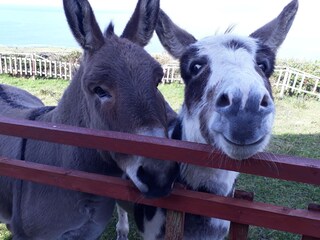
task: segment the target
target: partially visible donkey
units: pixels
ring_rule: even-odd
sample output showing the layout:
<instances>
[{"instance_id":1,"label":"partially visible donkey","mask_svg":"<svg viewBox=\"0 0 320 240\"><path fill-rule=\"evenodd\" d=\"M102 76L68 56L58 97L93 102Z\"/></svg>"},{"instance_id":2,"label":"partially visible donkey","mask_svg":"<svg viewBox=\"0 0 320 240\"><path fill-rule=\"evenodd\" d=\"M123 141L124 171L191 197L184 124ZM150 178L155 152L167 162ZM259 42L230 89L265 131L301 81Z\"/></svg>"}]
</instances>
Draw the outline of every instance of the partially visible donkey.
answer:
<instances>
[{"instance_id":1,"label":"partially visible donkey","mask_svg":"<svg viewBox=\"0 0 320 240\"><path fill-rule=\"evenodd\" d=\"M157 23L159 4L159 0L139 0L136 8L121 37L115 35L111 23L103 35L87 0L64 0L64 8L71 31L84 51L83 59L80 67L64 94L57 107L45 107L40 100L25 91L5 85L0 85L0 115L5 116L46 122L59 123L88 128L117 131L161 137L166 137L168 129L167 105L157 87L163 76L163 68L140 46L145 46L150 39ZM6 224L12 232L14 240L46 240L69 239L93 240L99 238L106 226L113 212L115 203L114 199L34 183L0 176L0 221ZM64 145L28 139L0 135L0 155L18 159L90 172L118 176L125 172L144 195L148 197L159 197L168 195L179 172L178 163L162 161L141 157Z\"/></svg>"},{"instance_id":2,"label":"partially visible donkey","mask_svg":"<svg viewBox=\"0 0 320 240\"><path fill-rule=\"evenodd\" d=\"M223 35L208 37L198 41L191 35L174 24L164 12L160 11L159 19L156 31L163 46L176 58L180 59L181 74L185 84L185 97L178 121L173 132L173 138L194 142L210 144L232 158L238 160L249 158L258 152L263 151L269 141L274 118L275 110L269 78L273 72L277 50L284 40L294 20L298 7L298 1L294 0L284 8L279 16L247 37L238 36L228 32ZM238 176L237 172L215 169L204 168L188 164L180 164L180 181L189 189L211 193L223 196L233 196L235 181ZM206 239L210 240L223 239L227 234L229 227L229 221L193 215L186 213L184 239L202 240ZM164 233L165 210L140 205L135 207L135 221L145 240L163 239Z\"/></svg>"}]
</instances>

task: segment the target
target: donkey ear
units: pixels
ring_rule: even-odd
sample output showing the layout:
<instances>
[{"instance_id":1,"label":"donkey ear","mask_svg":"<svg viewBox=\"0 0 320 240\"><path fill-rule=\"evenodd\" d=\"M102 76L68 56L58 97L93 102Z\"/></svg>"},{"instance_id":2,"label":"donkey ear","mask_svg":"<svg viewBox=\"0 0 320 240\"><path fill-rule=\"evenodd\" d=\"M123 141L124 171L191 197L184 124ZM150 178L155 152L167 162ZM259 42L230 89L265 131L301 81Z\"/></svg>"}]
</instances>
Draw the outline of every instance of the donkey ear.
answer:
<instances>
[{"instance_id":1,"label":"donkey ear","mask_svg":"<svg viewBox=\"0 0 320 240\"><path fill-rule=\"evenodd\" d=\"M279 16L259 29L254 32L250 36L259 40L263 44L268 46L276 53L278 48L282 44L288 33L291 27L298 9L298 0L293 0L283 9Z\"/></svg>"},{"instance_id":2,"label":"donkey ear","mask_svg":"<svg viewBox=\"0 0 320 240\"><path fill-rule=\"evenodd\" d=\"M172 56L176 58L180 58L188 46L193 43L197 41L193 36L173 23L172 21L164 11L160 9L160 10L157 27L156 28L156 32L162 45Z\"/></svg>"},{"instance_id":3,"label":"donkey ear","mask_svg":"<svg viewBox=\"0 0 320 240\"><path fill-rule=\"evenodd\" d=\"M103 35L98 25L91 7L87 0L63 0L65 14L70 28L75 38L84 50L89 50L87 51L93 52L97 50L101 47L104 42Z\"/></svg>"},{"instance_id":4,"label":"donkey ear","mask_svg":"<svg viewBox=\"0 0 320 240\"><path fill-rule=\"evenodd\" d=\"M135 43L143 47L146 46L152 37L157 22L159 11L159 0L139 0L137 4L134 12L126 26L121 36L121 37L126 38Z\"/></svg>"}]
</instances>

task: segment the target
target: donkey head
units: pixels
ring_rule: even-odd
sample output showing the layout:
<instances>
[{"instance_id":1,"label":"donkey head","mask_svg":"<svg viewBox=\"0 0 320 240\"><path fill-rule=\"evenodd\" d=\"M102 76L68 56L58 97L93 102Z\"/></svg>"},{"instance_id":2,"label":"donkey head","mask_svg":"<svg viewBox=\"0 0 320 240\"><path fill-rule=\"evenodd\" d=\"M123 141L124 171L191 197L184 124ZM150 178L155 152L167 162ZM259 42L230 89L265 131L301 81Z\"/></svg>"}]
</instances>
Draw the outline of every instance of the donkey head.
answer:
<instances>
[{"instance_id":1,"label":"donkey head","mask_svg":"<svg viewBox=\"0 0 320 240\"><path fill-rule=\"evenodd\" d=\"M212 144L234 159L245 159L264 149L269 141L274 117L275 109L269 79L274 70L275 56L278 48L284 40L291 26L298 8L298 1L294 0L286 6L279 16L247 37L236 36L228 32L220 36L211 36L198 41L191 35L174 24L164 12L160 11L158 23L156 31L163 46L175 57L180 59L181 74L185 84L185 99L182 111L183 139Z\"/></svg>"},{"instance_id":2,"label":"donkey head","mask_svg":"<svg viewBox=\"0 0 320 240\"><path fill-rule=\"evenodd\" d=\"M166 103L156 87L163 77L163 71L161 67L142 47L148 43L156 26L159 12L159 1L149 0L139 0L138 4L121 37L115 35L112 23L106 30L104 34L100 30L90 5L86 0L64 0L64 8L69 25L74 36L84 51L83 61L78 73L81 89L85 104L84 109L87 121L86 126L91 128L162 137L167 137L167 128ZM168 194L179 171L177 163L163 161L136 156L131 156L124 154L101 152L103 158L107 159L111 156L142 192L149 197L156 197Z\"/></svg>"}]
</instances>

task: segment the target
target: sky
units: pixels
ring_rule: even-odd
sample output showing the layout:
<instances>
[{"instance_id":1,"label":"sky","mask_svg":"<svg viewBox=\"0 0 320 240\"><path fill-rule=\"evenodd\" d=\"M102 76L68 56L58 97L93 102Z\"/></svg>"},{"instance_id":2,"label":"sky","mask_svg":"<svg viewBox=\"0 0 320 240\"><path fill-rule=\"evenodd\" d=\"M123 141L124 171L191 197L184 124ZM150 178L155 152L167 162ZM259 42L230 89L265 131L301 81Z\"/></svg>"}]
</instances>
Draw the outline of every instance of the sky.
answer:
<instances>
[{"instance_id":1,"label":"sky","mask_svg":"<svg viewBox=\"0 0 320 240\"><path fill-rule=\"evenodd\" d=\"M171 18L176 24L185 29L199 39L208 36L213 35L218 32L222 33L229 25L235 25L234 32L243 35L247 35L274 18L280 13L284 6L290 2L289 0L201 0L194 1L187 0L161 0L161 7ZM320 31L318 13L320 6L320 0L300 0L300 6L294 23L285 41L278 52L278 56L282 58L293 58L311 60L320 60ZM101 28L105 28L111 20L114 22L116 31L119 35L126 22L130 17L136 5L137 0L90 0L93 10L97 12L105 11L103 15L96 15ZM2 5L30 5L52 8L58 8L62 9L62 0L0 0L0 9ZM165 51L160 46L156 36L154 36L147 50L160 52Z\"/></svg>"}]
</instances>

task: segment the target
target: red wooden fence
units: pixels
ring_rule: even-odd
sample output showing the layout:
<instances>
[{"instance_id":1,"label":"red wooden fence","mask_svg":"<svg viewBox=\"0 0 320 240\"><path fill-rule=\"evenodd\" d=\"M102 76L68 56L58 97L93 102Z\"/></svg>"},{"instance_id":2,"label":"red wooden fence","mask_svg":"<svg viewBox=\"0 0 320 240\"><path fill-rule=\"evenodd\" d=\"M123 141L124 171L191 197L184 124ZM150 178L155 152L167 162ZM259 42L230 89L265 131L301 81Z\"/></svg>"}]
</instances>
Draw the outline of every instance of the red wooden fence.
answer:
<instances>
[{"instance_id":1,"label":"red wooden fence","mask_svg":"<svg viewBox=\"0 0 320 240\"><path fill-rule=\"evenodd\" d=\"M117 178L82 172L16 160L3 157L0 160L0 175L8 176L85 192L156 206L178 211L225 219L238 223L265 227L304 235L304 239L311 239L320 238L320 211L315 211L313 206L310 210L295 209L258 202L252 202L245 199L237 199L218 196L181 189L174 189L171 195L165 198L153 200L143 198L139 192L130 182ZM231 170L263 176L311 184L320 185L320 160L294 157L264 153L258 155L248 160L239 162L223 157L223 164L217 160L221 155L208 145L158 138L106 131L101 131L40 122L17 120L0 117L0 134L17 136L78 146L152 157L160 159L191 163L197 165Z\"/></svg>"}]
</instances>

